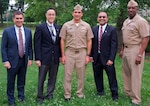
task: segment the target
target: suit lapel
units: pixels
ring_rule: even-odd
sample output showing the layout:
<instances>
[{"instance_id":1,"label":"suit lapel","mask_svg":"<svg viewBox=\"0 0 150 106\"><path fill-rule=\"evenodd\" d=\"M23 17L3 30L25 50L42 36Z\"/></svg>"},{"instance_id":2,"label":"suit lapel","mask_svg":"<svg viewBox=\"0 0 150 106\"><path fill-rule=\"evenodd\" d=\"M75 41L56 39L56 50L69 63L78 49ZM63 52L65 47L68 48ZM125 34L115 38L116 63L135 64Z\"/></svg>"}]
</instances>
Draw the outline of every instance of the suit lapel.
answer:
<instances>
[{"instance_id":1,"label":"suit lapel","mask_svg":"<svg viewBox=\"0 0 150 106\"><path fill-rule=\"evenodd\" d=\"M49 34L50 33L46 22L43 27L44 27L44 30L47 31L45 32Z\"/></svg>"},{"instance_id":2,"label":"suit lapel","mask_svg":"<svg viewBox=\"0 0 150 106\"><path fill-rule=\"evenodd\" d=\"M99 26L97 26L96 29L96 38L98 39L99 37ZM98 41L98 40L97 40L97 41Z\"/></svg>"},{"instance_id":3,"label":"suit lapel","mask_svg":"<svg viewBox=\"0 0 150 106\"><path fill-rule=\"evenodd\" d=\"M14 35L16 43L18 44L17 36L14 25L12 28L12 35Z\"/></svg>"},{"instance_id":4,"label":"suit lapel","mask_svg":"<svg viewBox=\"0 0 150 106\"><path fill-rule=\"evenodd\" d=\"M108 23L102 35L102 39L106 36L109 30L109 26Z\"/></svg>"},{"instance_id":5,"label":"suit lapel","mask_svg":"<svg viewBox=\"0 0 150 106\"><path fill-rule=\"evenodd\" d=\"M59 29L57 25L55 23L54 26L56 31L56 35L60 35L57 33L59 33Z\"/></svg>"},{"instance_id":6,"label":"suit lapel","mask_svg":"<svg viewBox=\"0 0 150 106\"><path fill-rule=\"evenodd\" d=\"M56 42L59 36L59 29L57 25L55 23L54 25L56 32L56 41L54 42Z\"/></svg>"},{"instance_id":7,"label":"suit lapel","mask_svg":"<svg viewBox=\"0 0 150 106\"><path fill-rule=\"evenodd\" d=\"M25 48L26 46L27 42L26 44L27 40L27 36L28 36L26 28L24 28L24 32L25 40Z\"/></svg>"},{"instance_id":8,"label":"suit lapel","mask_svg":"<svg viewBox=\"0 0 150 106\"><path fill-rule=\"evenodd\" d=\"M46 33L46 35L50 35L48 36L46 36L52 40L51 34L47 25L47 23L45 23L44 26L43 26Z\"/></svg>"}]
</instances>

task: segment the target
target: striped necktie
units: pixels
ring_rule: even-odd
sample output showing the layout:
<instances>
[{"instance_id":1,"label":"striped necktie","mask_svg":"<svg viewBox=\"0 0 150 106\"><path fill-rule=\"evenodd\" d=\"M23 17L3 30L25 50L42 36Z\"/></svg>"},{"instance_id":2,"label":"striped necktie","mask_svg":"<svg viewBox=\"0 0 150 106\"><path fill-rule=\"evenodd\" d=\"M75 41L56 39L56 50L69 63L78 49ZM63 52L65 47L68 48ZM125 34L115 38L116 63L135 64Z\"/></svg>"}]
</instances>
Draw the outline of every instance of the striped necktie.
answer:
<instances>
[{"instance_id":1,"label":"striped necktie","mask_svg":"<svg viewBox=\"0 0 150 106\"><path fill-rule=\"evenodd\" d=\"M99 31L98 44L98 51L100 54L100 45L102 37L103 31L102 30L102 26L101 26Z\"/></svg>"},{"instance_id":2,"label":"striped necktie","mask_svg":"<svg viewBox=\"0 0 150 106\"><path fill-rule=\"evenodd\" d=\"M55 34L54 36L53 27L52 26L48 26L50 27L50 32L52 36L53 41L55 42L56 38Z\"/></svg>"}]
</instances>

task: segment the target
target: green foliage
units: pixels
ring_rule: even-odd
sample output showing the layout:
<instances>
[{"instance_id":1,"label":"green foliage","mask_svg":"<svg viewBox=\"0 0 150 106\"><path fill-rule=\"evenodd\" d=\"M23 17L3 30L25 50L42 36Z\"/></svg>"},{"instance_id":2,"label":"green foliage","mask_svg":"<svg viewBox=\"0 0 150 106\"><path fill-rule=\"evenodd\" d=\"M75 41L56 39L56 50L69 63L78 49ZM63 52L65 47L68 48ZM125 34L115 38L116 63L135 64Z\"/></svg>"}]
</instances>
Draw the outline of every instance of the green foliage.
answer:
<instances>
[{"instance_id":1,"label":"green foliage","mask_svg":"<svg viewBox=\"0 0 150 106\"><path fill-rule=\"evenodd\" d=\"M0 0L0 20L2 25L3 23L3 14L8 7L9 1L10 0Z\"/></svg>"},{"instance_id":2,"label":"green foliage","mask_svg":"<svg viewBox=\"0 0 150 106\"><path fill-rule=\"evenodd\" d=\"M56 22L61 25L62 25L66 22L72 19L72 12L74 5L73 6L72 0L67 0L69 1L65 2L65 4L62 2L58 0L57 4L58 2L58 7L56 9L57 13Z\"/></svg>"},{"instance_id":3,"label":"green foliage","mask_svg":"<svg viewBox=\"0 0 150 106\"><path fill-rule=\"evenodd\" d=\"M4 12L8 7L9 0L0 0L0 13L4 13Z\"/></svg>"},{"instance_id":4,"label":"green foliage","mask_svg":"<svg viewBox=\"0 0 150 106\"><path fill-rule=\"evenodd\" d=\"M40 1L38 0L34 0L31 2L26 1L27 4L28 2L28 7L25 13L26 15L24 16L29 18L30 17L36 21L37 22L41 22L45 21L45 14L46 10L50 7L55 7L47 1L42 1L44 0Z\"/></svg>"},{"instance_id":5,"label":"green foliage","mask_svg":"<svg viewBox=\"0 0 150 106\"><path fill-rule=\"evenodd\" d=\"M146 49L146 52L149 52L150 54L150 40Z\"/></svg>"},{"instance_id":6,"label":"green foliage","mask_svg":"<svg viewBox=\"0 0 150 106\"><path fill-rule=\"evenodd\" d=\"M84 9L84 11L83 20L87 21L91 26L93 26L97 24L97 16L98 12L102 11L106 11L109 15L109 22L112 23L116 23L117 28L120 30L123 22L127 16L127 2L130 0L87 0L85 3L85 0L53 0L53 2L50 0L29 0L25 0L25 3L28 4L28 8L26 11L26 16L29 17L30 17L36 21L41 21L41 22L45 21L45 12L48 7L54 7L57 11L57 16L56 20L58 24L62 25L65 22L72 19L72 15L71 14L74 6L78 3L82 5ZM148 1L144 0L137 0L138 3L139 1L139 7L143 9L147 8L150 4Z\"/></svg>"}]
</instances>

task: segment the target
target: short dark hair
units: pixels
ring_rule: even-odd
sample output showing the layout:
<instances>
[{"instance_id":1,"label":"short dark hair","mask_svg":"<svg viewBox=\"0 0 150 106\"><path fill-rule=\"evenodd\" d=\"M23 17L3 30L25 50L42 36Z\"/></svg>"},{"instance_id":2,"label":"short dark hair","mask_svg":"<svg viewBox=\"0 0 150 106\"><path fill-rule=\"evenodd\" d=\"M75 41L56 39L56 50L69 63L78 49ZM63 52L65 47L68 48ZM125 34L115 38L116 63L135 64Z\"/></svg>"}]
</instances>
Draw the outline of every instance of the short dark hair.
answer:
<instances>
[{"instance_id":1,"label":"short dark hair","mask_svg":"<svg viewBox=\"0 0 150 106\"><path fill-rule=\"evenodd\" d=\"M56 14L56 10L55 9L51 7L52 8L48 8L46 11L46 14L48 10L54 10Z\"/></svg>"},{"instance_id":2,"label":"short dark hair","mask_svg":"<svg viewBox=\"0 0 150 106\"><path fill-rule=\"evenodd\" d=\"M15 15L20 15L24 16L23 13L24 12L18 11L14 11L13 16L14 19Z\"/></svg>"}]
</instances>

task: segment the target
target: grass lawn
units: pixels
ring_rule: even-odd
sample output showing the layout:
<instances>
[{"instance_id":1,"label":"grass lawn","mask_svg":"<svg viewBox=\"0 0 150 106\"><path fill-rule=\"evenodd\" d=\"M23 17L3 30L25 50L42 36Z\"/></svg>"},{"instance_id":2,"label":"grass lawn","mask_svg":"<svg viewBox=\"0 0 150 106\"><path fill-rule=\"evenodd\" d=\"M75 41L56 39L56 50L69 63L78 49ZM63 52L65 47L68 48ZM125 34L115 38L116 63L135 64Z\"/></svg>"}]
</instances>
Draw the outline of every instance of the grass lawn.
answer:
<instances>
[{"instance_id":1,"label":"grass lawn","mask_svg":"<svg viewBox=\"0 0 150 106\"><path fill-rule=\"evenodd\" d=\"M105 72L104 74L105 94L103 97L99 97L95 94L96 92L94 80L93 76L92 67L90 63L87 67L85 78L85 87L84 92L86 97L85 99L81 99L77 98L76 93L77 85L77 81L76 76L74 71L72 83L72 97L70 101L69 102L65 102L63 96L63 66L61 63L60 65L58 74L57 79L56 86L53 99L49 101L47 100L45 100L43 105L41 106L130 106L130 99L124 95L123 88L123 84L121 70L121 60L117 55L116 62L116 69L118 82L119 88L119 98L118 102L116 102L112 101L111 96L110 90L109 89L108 82ZM36 101L37 91L37 82L38 70L34 62L33 65L30 67L28 67L26 79L26 86L25 90L26 102L23 104L18 102L17 99L17 93L15 89L15 93L16 101L16 106L36 106L38 105ZM150 57L146 57L144 71L143 70L142 91L141 90L142 98L142 104L139 106L150 106L150 75L149 73ZM7 106L6 89L6 70L3 66L1 61L0 63L0 106ZM45 86L44 84L45 91L43 92L46 92L47 81L45 81Z\"/></svg>"},{"instance_id":2,"label":"grass lawn","mask_svg":"<svg viewBox=\"0 0 150 106\"><path fill-rule=\"evenodd\" d=\"M130 106L130 99L124 95L123 89L122 72L121 64L121 60L117 55L115 63L116 67L117 78L119 87L119 98L118 102L116 102L112 101L111 94L109 88L108 82L105 72L104 74L105 94L103 97L98 97L95 93L97 92L96 91L93 74L92 67L91 63L87 65L87 68L85 78L85 85L84 92L86 97L85 99L81 99L77 98L76 94L77 86L77 82L76 75L75 71L73 75L72 86L72 97L70 101L69 102L65 102L64 100L63 93L63 66L61 63L60 65L58 73L56 85L53 99L49 101L47 100L45 100L42 106ZM26 79L26 86L25 90L26 102L23 104L18 102L17 99L17 93L15 89L15 93L16 101L16 106L37 106L36 98L37 94L38 69L35 64L34 62L33 65L30 67L28 67ZM142 102L140 106L150 106L150 74L149 70L150 60L150 56L145 58L145 65L143 73L142 82L142 87L141 92L142 98ZM0 106L7 106L6 89L6 85L7 77L6 70L3 66L2 62L1 62L0 63ZM46 79L44 87L45 89L44 94L46 91L47 81ZM0 34L1 34L3 30L1 27L0 30ZM0 61L1 61L1 55L0 53ZM1 43L1 37L0 39L0 45ZM34 32L32 29L32 33Z\"/></svg>"}]
</instances>

